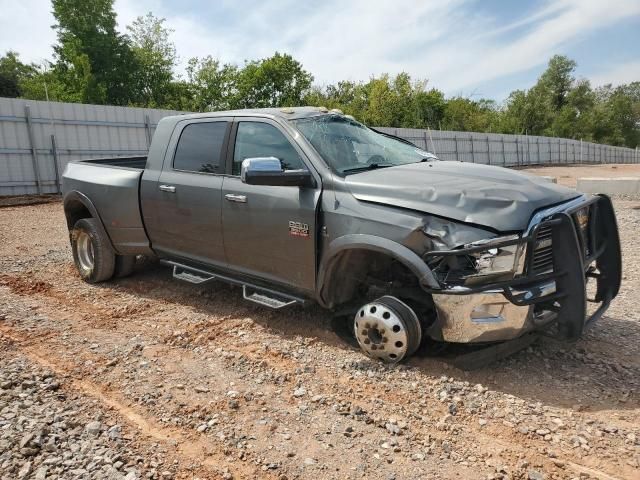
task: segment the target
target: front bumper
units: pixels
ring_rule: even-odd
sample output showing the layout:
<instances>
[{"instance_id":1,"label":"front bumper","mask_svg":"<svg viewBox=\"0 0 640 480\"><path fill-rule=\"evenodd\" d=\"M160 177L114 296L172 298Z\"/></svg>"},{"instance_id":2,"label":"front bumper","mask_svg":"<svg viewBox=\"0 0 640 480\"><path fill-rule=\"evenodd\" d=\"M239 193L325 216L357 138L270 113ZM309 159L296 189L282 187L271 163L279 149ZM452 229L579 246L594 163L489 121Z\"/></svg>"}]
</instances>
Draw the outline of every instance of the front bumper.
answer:
<instances>
[{"instance_id":1,"label":"front bumper","mask_svg":"<svg viewBox=\"0 0 640 480\"><path fill-rule=\"evenodd\" d=\"M530 331L547 326L555 321L558 338L574 340L580 337L584 330L602 315L618 292L621 280L621 261L619 236L611 200L604 195L589 198L581 197L570 202L541 211L534 215L528 228L520 239L502 244L525 243L527 253L524 273L511 280L470 287L453 286L442 283L438 289L425 288L433 296L438 318L429 331L432 337L444 341L465 343L510 340ZM548 267L540 272L536 249L538 238L544 233L551 241L552 247L545 253ZM464 255L472 252L478 248L430 252L425 255L427 262L430 256ZM584 212L587 207L589 214L585 230L578 227L577 211ZM586 287L589 279L595 280L594 298L588 299ZM587 301L597 303L598 307L592 314L587 315Z\"/></svg>"}]
</instances>

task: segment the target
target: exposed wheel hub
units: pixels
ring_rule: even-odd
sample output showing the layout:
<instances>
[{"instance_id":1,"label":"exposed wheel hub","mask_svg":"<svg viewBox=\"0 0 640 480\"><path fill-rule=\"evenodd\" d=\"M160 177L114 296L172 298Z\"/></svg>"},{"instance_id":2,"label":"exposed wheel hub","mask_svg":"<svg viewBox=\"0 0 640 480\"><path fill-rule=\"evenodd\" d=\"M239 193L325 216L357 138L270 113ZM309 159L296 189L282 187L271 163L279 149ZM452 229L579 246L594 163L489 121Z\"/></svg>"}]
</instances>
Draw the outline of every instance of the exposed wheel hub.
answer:
<instances>
[{"instance_id":1,"label":"exposed wheel hub","mask_svg":"<svg viewBox=\"0 0 640 480\"><path fill-rule=\"evenodd\" d=\"M94 255L93 244L91 238L86 231L80 230L77 234L76 242L77 246L77 255L80 268L89 273L94 269Z\"/></svg>"},{"instance_id":2,"label":"exposed wheel hub","mask_svg":"<svg viewBox=\"0 0 640 480\"><path fill-rule=\"evenodd\" d=\"M420 343L422 334L420 324L416 314L410 307L396 297L385 296L363 306L358 310L354 319L354 332L359 345L368 356L390 363L398 362L414 353Z\"/></svg>"}]
</instances>

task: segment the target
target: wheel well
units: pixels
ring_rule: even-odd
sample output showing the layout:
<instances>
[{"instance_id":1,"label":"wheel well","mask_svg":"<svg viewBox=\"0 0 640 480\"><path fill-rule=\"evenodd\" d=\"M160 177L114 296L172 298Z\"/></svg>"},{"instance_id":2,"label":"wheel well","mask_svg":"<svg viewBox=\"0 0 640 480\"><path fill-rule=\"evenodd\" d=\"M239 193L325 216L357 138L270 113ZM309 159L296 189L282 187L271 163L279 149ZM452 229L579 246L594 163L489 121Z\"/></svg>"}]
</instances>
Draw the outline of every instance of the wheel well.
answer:
<instances>
[{"instance_id":1,"label":"wheel well","mask_svg":"<svg viewBox=\"0 0 640 480\"><path fill-rule=\"evenodd\" d=\"M409 296L415 296L417 292L427 303L431 302L430 295L420 289L419 280L410 268L394 257L384 252L356 248L342 251L332 260L325 278L320 294L325 304L330 308L350 303L360 299L370 297L375 295L379 296L393 291L397 294L404 292Z\"/></svg>"},{"instance_id":2,"label":"wheel well","mask_svg":"<svg viewBox=\"0 0 640 480\"><path fill-rule=\"evenodd\" d=\"M66 219L69 230L72 230L76 222L81 219L86 218L92 218L93 216L87 207L81 202L76 200L73 200L64 205Z\"/></svg>"}]
</instances>

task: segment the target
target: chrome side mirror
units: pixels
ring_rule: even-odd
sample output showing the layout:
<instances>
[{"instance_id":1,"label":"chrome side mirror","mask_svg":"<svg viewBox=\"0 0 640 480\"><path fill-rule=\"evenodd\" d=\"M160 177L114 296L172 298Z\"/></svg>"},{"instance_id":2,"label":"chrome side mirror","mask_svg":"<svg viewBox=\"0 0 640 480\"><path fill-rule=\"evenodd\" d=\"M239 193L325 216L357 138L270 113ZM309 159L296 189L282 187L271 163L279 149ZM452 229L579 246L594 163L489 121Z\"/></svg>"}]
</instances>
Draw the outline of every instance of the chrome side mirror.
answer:
<instances>
[{"instance_id":1,"label":"chrome side mirror","mask_svg":"<svg viewBox=\"0 0 640 480\"><path fill-rule=\"evenodd\" d=\"M308 170L283 170L281 162L278 158L272 157L257 157L244 159L241 166L241 182L252 185L285 186L297 186L301 187L308 186L313 186L315 182L311 174Z\"/></svg>"}]
</instances>

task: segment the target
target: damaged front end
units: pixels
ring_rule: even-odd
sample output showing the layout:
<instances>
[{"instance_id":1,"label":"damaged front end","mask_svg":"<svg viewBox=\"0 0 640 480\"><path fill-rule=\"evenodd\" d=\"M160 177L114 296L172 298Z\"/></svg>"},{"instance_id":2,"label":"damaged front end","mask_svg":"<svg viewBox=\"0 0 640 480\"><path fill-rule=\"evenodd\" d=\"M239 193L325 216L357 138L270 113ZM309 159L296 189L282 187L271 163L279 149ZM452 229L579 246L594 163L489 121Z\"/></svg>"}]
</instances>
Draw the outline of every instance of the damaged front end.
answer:
<instances>
[{"instance_id":1,"label":"damaged front end","mask_svg":"<svg viewBox=\"0 0 640 480\"><path fill-rule=\"evenodd\" d=\"M532 218L526 230L522 233L467 242L457 248L447 249L439 244L423 256L439 284L438 288L422 287L432 294L437 313L437 319L428 332L434 339L463 343L500 341L513 339L529 331L556 324L558 337L571 340L577 339L588 325L600 317L618 292L621 278L621 260L618 233L613 206L607 196L583 197L565 203L538 211ZM587 283L590 279L595 281L593 298L587 298ZM588 316L586 307L587 300L599 304L598 308Z\"/></svg>"}]
</instances>

